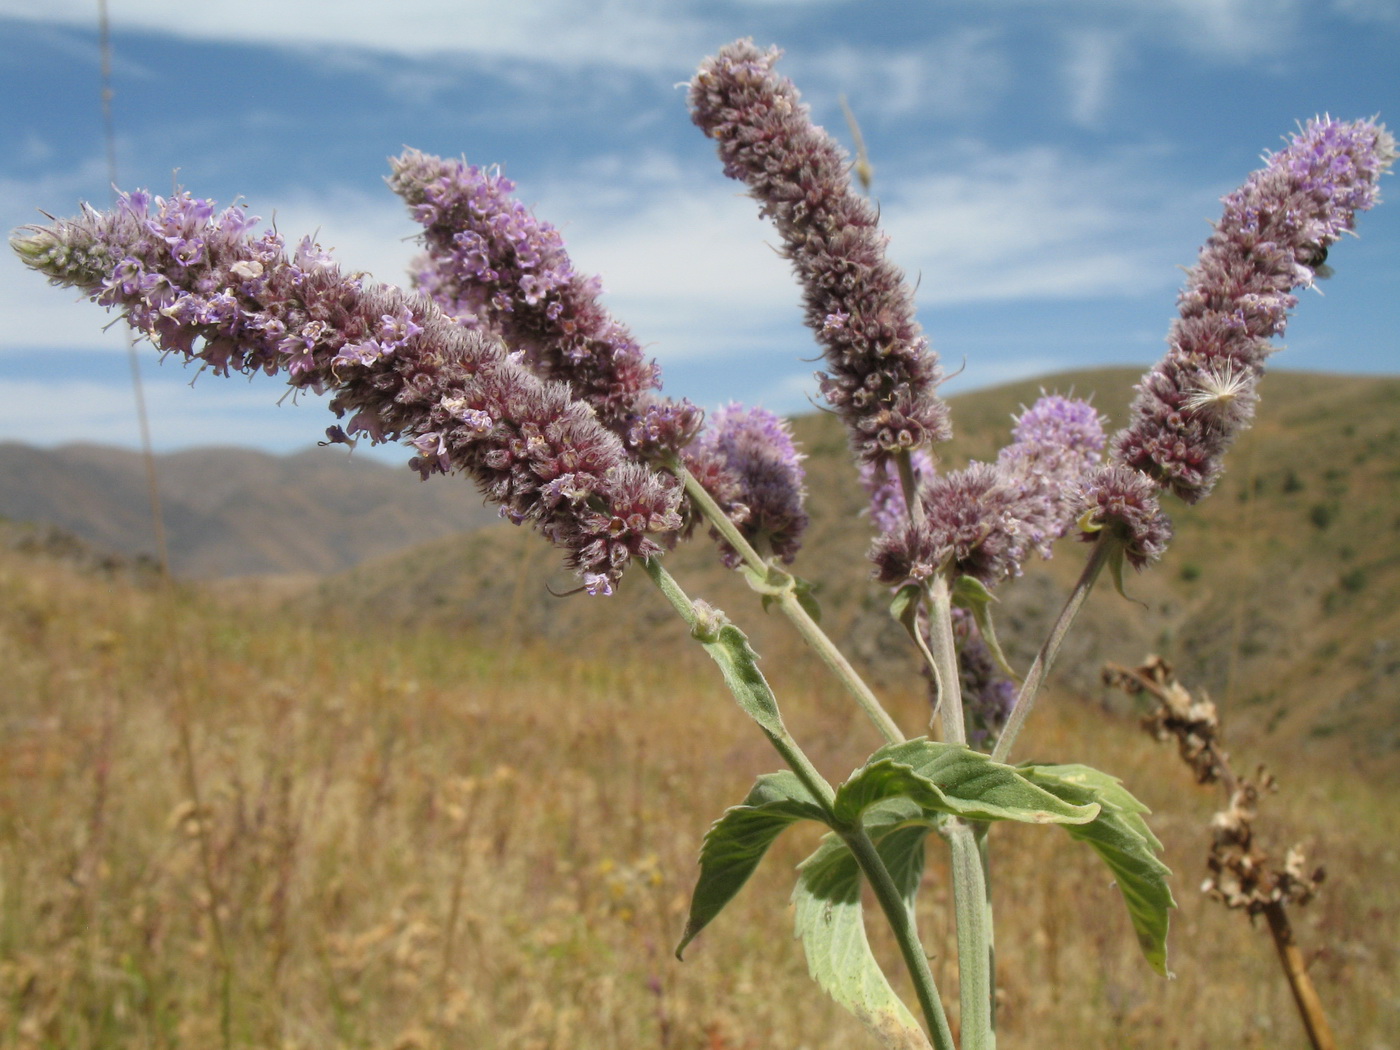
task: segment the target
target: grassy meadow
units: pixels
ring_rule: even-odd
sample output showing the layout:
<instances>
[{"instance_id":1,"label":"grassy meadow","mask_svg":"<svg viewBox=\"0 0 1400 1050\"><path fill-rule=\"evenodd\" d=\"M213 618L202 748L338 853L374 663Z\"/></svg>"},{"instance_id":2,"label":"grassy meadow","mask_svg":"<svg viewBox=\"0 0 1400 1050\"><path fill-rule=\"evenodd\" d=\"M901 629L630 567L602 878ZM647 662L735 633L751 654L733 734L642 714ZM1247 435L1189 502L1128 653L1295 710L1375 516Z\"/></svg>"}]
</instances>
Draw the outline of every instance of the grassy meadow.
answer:
<instances>
[{"instance_id":1,"label":"grassy meadow","mask_svg":"<svg viewBox=\"0 0 1400 1050\"><path fill-rule=\"evenodd\" d=\"M792 867L815 845L815 828L792 830L729 909L677 962L671 951L682 929L701 834L777 758L729 699L704 656L678 644L640 651L592 645L586 632L548 647L419 624L309 616L270 598L161 586L57 556L9 549L0 556L0 1047L22 1048L435 1048L745 1050L869 1046L864 1031L810 983L786 906ZM1199 893L1214 793L1196 786L1170 747L1151 743L1131 717L1056 695L1037 708L1021 756L1087 761L1120 775L1150 806L1177 880L1170 982L1142 962L1116 891L1093 856L1053 828L998 828L993 839L1002 1047L1293 1048L1306 1044L1267 934ZM1280 774L1284 790L1267 800L1259 828L1282 848L1299 841L1330 873L1320 897L1294 920L1341 1045L1359 1050L1400 1047L1400 817L1392 781L1367 782L1347 764L1314 762L1304 746L1275 738L1270 753L1235 752L1242 769L1262 760ZM763 660L795 733L830 777L844 776L880 741L795 643L767 647ZM941 988L957 1014L948 882L938 844L933 844L918 916ZM903 725L918 725L925 701L914 684L885 695ZM877 950L897 973L893 947L874 930ZM756 604L729 610L741 624L761 617Z\"/></svg>"}]
</instances>

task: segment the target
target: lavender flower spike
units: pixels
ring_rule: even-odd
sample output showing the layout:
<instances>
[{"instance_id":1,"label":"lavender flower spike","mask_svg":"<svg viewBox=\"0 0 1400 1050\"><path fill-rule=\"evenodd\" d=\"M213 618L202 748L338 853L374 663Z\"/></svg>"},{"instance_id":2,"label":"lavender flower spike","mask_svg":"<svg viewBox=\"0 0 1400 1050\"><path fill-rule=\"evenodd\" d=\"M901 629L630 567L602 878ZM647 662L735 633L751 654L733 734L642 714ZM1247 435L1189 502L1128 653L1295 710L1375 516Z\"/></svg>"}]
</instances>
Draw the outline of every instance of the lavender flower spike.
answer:
<instances>
[{"instance_id":1,"label":"lavender flower spike","mask_svg":"<svg viewBox=\"0 0 1400 1050\"><path fill-rule=\"evenodd\" d=\"M684 452L688 465L716 463L732 478L731 487L717 495L713 483L707 485L746 538L790 563L794 558L809 519L805 509L804 471L787 422L765 409L732 404L716 412L699 438ZM721 556L731 569L739 565L739 554L721 541ZM703 469L697 475L703 485L709 480Z\"/></svg>"},{"instance_id":2,"label":"lavender flower spike","mask_svg":"<svg viewBox=\"0 0 1400 1050\"><path fill-rule=\"evenodd\" d=\"M851 188L846 155L824 130L814 125L793 84L772 72L780 51L761 52L748 40L731 43L703 64L691 84L689 99L694 122L716 143L727 176L746 182L765 216L774 221L803 289L806 320L822 346L830 372L820 374L822 394L846 424L855 453L862 462L882 462L899 453L946 440L951 433L946 404L935 393L942 374L937 360L914 320L912 293L898 270L885 257L886 236L879 231L877 211Z\"/></svg>"},{"instance_id":3,"label":"lavender flower spike","mask_svg":"<svg viewBox=\"0 0 1400 1050\"><path fill-rule=\"evenodd\" d=\"M1331 244L1353 228L1355 213L1378 202L1377 181L1397 156L1395 141L1385 128L1370 121L1338 122L1325 117L1309 121L1282 151L1267 157L1267 164L1224 200L1224 212L1180 295L1180 316L1169 332L1167 354L1140 382L1128 426L1112 440L1116 460L1146 474L1190 504L1208 494L1222 470L1222 459L1238 431L1250 423L1264 361L1275 349L1269 339L1284 332L1296 288L1311 286Z\"/></svg>"},{"instance_id":4,"label":"lavender flower spike","mask_svg":"<svg viewBox=\"0 0 1400 1050\"><path fill-rule=\"evenodd\" d=\"M485 495L517 523L528 521L567 553L590 591L607 594L632 558L657 555L680 525L678 483L630 459L618 436L600 425L591 406L572 398L564 384L543 382L521 366L495 336L465 330L424 299L345 275L307 238L289 258L277 233L249 234L256 220L237 207L216 214L214 203L182 194L166 199L139 193L124 195L108 214L85 207L80 217L26 230L10 242L26 264L114 309L161 350L199 359L218 373L284 372L293 388L333 392L332 410L352 420L333 436L366 433L375 443L403 439L420 451L413 464L426 476L459 468L472 476Z\"/></svg>"},{"instance_id":5,"label":"lavender flower spike","mask_svg":"<svg viewBox=\"0 0 1400 1050\"><path fill-rule=\"evenodd\" d=\"M702 416L689 402L670 402L651 393L660 387L660 368L645 357L632 334L599 303L600 281L575 271L557 228L536 218L512 193L516 186L498 172L409 150L391 161L390 187L408 204L414 217L424 228L423 239L427 252L414 263L412 276L417 287L466 327L493 332L525 354L525 362L537 375L566 382L576 397L593 405L602 421L641 452L675 452L694 436Z\"/></svg>"}]
</instances>

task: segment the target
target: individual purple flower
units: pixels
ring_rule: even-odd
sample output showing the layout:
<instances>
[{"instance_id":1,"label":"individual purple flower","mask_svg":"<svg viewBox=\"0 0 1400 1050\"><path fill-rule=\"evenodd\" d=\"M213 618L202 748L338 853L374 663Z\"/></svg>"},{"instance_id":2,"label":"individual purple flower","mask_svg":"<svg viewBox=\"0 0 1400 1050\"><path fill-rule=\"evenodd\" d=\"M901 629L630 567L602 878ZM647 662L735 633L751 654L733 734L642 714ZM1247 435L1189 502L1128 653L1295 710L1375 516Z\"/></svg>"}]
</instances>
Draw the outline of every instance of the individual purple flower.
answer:
<instances>
[{"instance_id":1,"label":"individual purple flower","mask_svg":"<svg viewBox=\"0 0 1400 1050\"><path fill-rule=\"evenodd\" d=\"M649 392L660 387L660 368L645 356L627 328L611 317L599 302L600 281L575 272L558 229L534 216L513 194L516 185L496 171L409 150L391 161L390 187L403 198L424 230L426 253L415 262L412 275L416 286L465 326L497 333L511 346L524 351L527 365L541 376L566 382L576 397L593 405L604 423L630 442L633 432L652 449L663 442L665 451L674 453L694 436L701 414L684 401L671 408ZM689 416L686 425L675 425L679 416Z\"/></svg>"},{"instance_id":2,"label":"individual purple flower","mask_svg":"<svg viewBox=\"0 0 1400 1050\"><path fill-rule=\"evenodd\" d=\"M937 360L914 320L913 296L900 271L884 256L887 238L879 229L877 209L852 189L845 154L824 130L814 125L793 84L772 71L780 51L763 52L743 39L725 47L703 64L691 84L689 98L693 120L716 144L727 176L746 182L765 216L774 222L803 290L806 319L823 349L829 371L819 374L823 396L845 422L856 454L862 462L877 462L949 438L948 407L935 393L942 374Z\"/></svg>"},{"instance_id":3,"label":"individual purple flower","mask_svg":"<svg viewBox=\"0 0 1400 1050\"><path fill-rule=\"evenodd\" d=\"M1157 487L1148 476L1122 464L1112 463L1099 468L1086 483L1081 498L1080 539L1091 543L1106 535L1121 545L1125 557L1134 568L1141 569L1160 558L1172 536L1171 522L1159 507Z\"/></svg>"},{"instance_id":4,"label":"individual purple flower","mask_svg":"<svg viewBox=\"0 0 1400 1050\"><path fill-rule=\"evenodd\" d=\"M1203 248L1179 298L1180 315L1168 334L1168 354L1139 382L1129 424L1112 441L1115 459L1148 475L1190 504L1209 494L1222 470L1222 459L1238 432L1250 423L1266 358L1276 349L1269 339L1284 332L1296 288L1312 286L1330 245L1354 227L1355 213L1378 202L1377 181L1396 156L1395 141L1383 127L1371 121L1339 122L1325 117L1309 121L1282 151L1268 156L1266 167L1251 174L1243 186L1223 199L1224 214Z\"/></svg>"},{"instance_id":5,"label":"individual purple flower","mask_svg":"<svg viewBox=\"0 0 1400 1050\"><path fill-rule=\"evenodd\" d=\"M804 507L804 471L787 422L766 409L731 404L716 412L698 439L686 452L689 461L717 461L734 480L725 500L719 500L744 535L761 549L767 548L789 564L795 556L809 519ZM721 556L730 568L738 566L739 553L721 542Z\"/></svg>"},{"instance_id":6,"label":"individual purple flower","mask_svg":"<svg viewBox=\"0 0 1400 1050\"><path fill-rule=\"evenodd\" d=\"M105 214L86 207L78 218L27 229L10 242L26 264L124 314L129 324L163 350L201 361L217 373L284 372L293 388L332 392L331 409L350 423L328 433L333 442L364 434L375 442L405 440L419 451L412 464L425 476L456 469L471 474L485 495L516 523L529 522L563 549L591 592L607 594L632 558L658 555L680 525L680 486L631 459L618 436L600 424L592 407L574 398L563 383L545 382L524 368L494 335L462 328L424 298L346 276L307 238L289 257L277 233L250 234L254 219L239 207L216 213L214 204L182 193L167 199L133 192Z\"/></svg>"}]
</instances>

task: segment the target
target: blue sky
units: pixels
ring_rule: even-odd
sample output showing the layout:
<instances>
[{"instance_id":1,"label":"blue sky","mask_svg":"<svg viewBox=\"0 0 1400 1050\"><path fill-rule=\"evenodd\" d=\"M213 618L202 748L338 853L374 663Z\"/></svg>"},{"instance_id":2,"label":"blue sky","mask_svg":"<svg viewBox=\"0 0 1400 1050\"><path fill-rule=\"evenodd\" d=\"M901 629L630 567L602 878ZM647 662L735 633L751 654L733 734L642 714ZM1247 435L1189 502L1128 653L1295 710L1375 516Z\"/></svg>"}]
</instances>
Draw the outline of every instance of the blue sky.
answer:
<instances>
[{"instance_id":1,"label":"blue sky","mask_svg":"<svg viewBox=\"0 0 1400 1050\"><path fill-rule=\"evenodd\" d=\"M335 0L110 0L118 179L123 188L180 186L223 202L239 197L289 236L314 230L346 265L398 284L414 251L412 223L383 182L387 158L406 146L502 167L538 215L562 228L577 268L602 275L609 305L663 364L667 392L711 406L734 398L791 413L810 409L814 346L799 321L797 292L750 200L722 175L710 144L689 122L682 86L702 58L736 36L785 49L780 69L797 82L818 121L850 143L839 100L845 94L864 131L892 256L918 284L921 323L952 373L946 393L1082 366L1148 363L1160 354L1180 283L1226 194L1300 121L1319 112L1400 122L1400 0L674 0ZM101 119L96 0L0 1L0 220L7 229L109 198ZM24 271L7 251L0 260L0 439L50 445L87 440L136 447L138 434L124 339L104 312ZM1337 276L1302 299L1276 367L1400 373L1395 309L1400 279L1400 181L1386 180L1383 202L1331 256ZM140 356L157 449L233 443L281 452L313 443L331 419L316 403L282 404L279 382L194 376L143 344Z\"/></svg>"}]
</instances>

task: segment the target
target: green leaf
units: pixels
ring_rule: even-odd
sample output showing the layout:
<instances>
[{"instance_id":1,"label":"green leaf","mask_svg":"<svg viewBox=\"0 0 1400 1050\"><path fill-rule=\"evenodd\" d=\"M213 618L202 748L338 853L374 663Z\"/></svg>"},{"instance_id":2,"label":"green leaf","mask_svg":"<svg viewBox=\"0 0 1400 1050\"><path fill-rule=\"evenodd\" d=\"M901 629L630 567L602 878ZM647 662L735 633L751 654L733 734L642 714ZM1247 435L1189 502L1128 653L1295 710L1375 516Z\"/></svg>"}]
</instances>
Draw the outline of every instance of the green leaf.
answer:
<instances>
[{"instance_id":1,"label":"green leaf","mask_svg":"<svg viewBox=\"0 0 1400 1050\"><path fill-rule=\"evenodd\" d=\"M700 637L703 646L719 666L725 681L741 708L761 726L772 734L781 735L785 733L775 696L757 666L757 656L744 633L732 624L725 623L709 636Z\"/></svg>"},{"instance_id":2,"label":"green leaf","mask_svg":"<svg viewBox=\"0 0 1400 1050\"><path fill-rule=\"evenodd\" d=\"M978 820L1013 820L1025 822L1083 824L1093 820L1100 811L1092 799L1085 804L1073 803L1031 782L1016 768L992 761L989 756L960 745L936 742L921 738L881 748L837 790L833 813L840 825L855 825L869 806L886 799L902 796L910 799L928 814L947 814Z\"/></svg>"},{"instance_id":3,"label":"green leaf","mask_svg":"<svg viewBox=\"0 0 1400 1050\"><path fill-rule=\"evenodd\" d=\"M866 936L861 901L861 875L854 856L839 838L831 834L799 868L799 879L793 893L796 933L802 941L812 977L835 1001L853 1013L886 1047L892 1050L928 1050L929 1041L912 1014L895 993L875 959ZM897 806L881 807L883 819L873 824L895 825L880 837L876 845L910 910L923 870L925 826L906 826L898 822L905 816L918 815L912 807L902 811Z\"/></svg>"},{"instance_id":4,"label":"green leaf","mask_svg":"<svg viewBox=\"0 0 1400 1050\"><path fill-rule=\"evenodd\" d=\"M825 821L822 808L792 772L783 771L759 777L743 803L726 811L705 836L700 855L701 872L693 893L688 921L682 938L676 949L676 958L681 958L684 949L703 928L711 922L737 893L758 866L766 852L783 830L799 820Z\"/></svg>"},{"instance_id":5,"label":"green leaf","mask_svg":"<svg viewBox=\"0 0 1400 1050\"><path fill-rule=\"evenodd\" d=\"M916 584L906 584L897 590L891 602L890 613L893 618L908 628L913 623L913 619L922 596L922 588Z\"/></svg>"},{"instance_id":6,"label":"green leaf","mask_svg":"<svg viewBox=\"0 0 1400 1050\"><path fill-rule=\"evenodd\" d=\"M1020 772L1030 780L1069 803L1082 804L1096 802L1102 807L1098 818L1087 824L1065 827L1068 834L1093 848L1113 872L1142 950L1149 964L1159 973L1168 977L1166 943L1171 909L1177 907L1167 881L1171 870L1155 855L1163 849L1141 816L1150 811L1123 787L1119 779L1084 765L1019 766Z\"/></svg>"},{"instance_id":7,"label":"green leaf","mask_svg":"<svg viewBox=\"0 0 1400 1050\"><path fill-rule=\"evenodd\" d=\"M1023 680L1010 664L999 644L991 616L991 605L998 600L979 580L969 576L960 576L955 583L951 597L952 603L970 612L994 661L1001 671L1018 683Z\"/></svg>"}]
</instances>

